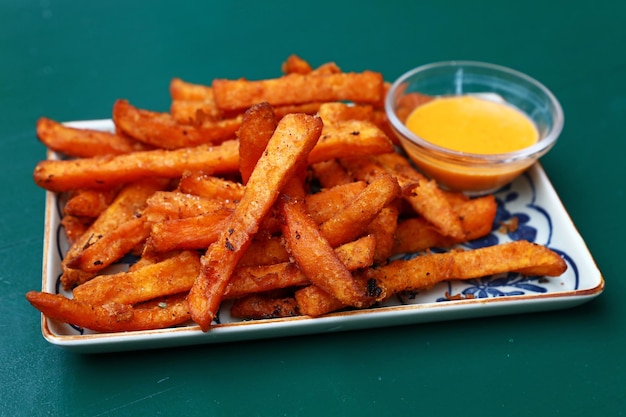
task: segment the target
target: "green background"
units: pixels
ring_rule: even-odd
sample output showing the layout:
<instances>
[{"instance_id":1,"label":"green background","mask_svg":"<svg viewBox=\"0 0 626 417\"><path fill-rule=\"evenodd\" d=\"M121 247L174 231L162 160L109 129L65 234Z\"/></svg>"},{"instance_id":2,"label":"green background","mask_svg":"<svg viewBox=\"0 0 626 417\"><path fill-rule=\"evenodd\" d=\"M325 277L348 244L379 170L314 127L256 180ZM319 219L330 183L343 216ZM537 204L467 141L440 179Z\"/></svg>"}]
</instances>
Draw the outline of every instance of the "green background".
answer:
<instances>
[{"instance_id":1,"label":"green background","mask_svg":"<svg viewBox=\"0 0 626 417\"><path fill-rule=\"evenodd\" d=\"M263 2L119 1L83 2L43 0L0 1L0 184L0 415L59 416L140 416L209 415L220 416L405 415L524 416L528 415L615 416L626 414L626 359L624 247L626 76L626 4L621 1L576 2L544 1L368 1ZM594 301L569 310L257 341L138 352L84 355L68 352L47 343L41 336L39 315L24 299L26 291L40 288L43 233L44 192L32 183L32 170L46 152L35 136L35 121L43 115L60 121L109 118L113 102L120 97L149 110L168 111L168 86L172 76L203 84L217 77L258 79L278 76L282 61L294 52L315 65L334 60L344 71L378 70L390 81L412 67L434 61L453 59L483 60L512 67L543 81L561 101L566 115L565 129L556 147L541 161L606 279L606 291Z\"/></svg>"}]
</instances>

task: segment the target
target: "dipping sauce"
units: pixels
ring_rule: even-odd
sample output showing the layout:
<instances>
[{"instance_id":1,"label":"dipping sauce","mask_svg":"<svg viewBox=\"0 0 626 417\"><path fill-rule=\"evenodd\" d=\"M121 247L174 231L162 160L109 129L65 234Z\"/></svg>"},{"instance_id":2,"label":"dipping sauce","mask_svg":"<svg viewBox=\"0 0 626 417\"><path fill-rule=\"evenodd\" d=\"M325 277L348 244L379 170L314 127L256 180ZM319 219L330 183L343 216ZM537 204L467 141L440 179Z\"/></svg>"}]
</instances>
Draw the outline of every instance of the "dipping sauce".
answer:
<instances>
[{"instance_id":1,"label":"dipping sauce","mask_svg":"<svg viewBox=\"0 0 626 417\"><path fill-rule=\"evenodd\" d=\"M431 154L419 151L411 145L405 146L407 153L422 171L431 178L436 178L441 187L453 190L461 190L471 195L494 191L512 180L529 167L535 161L528 159L490 164L476 163L474 158L480 155L496 155L520 150L535 144L539 139L539 134L535 125L525 114L513 107L500 101L469 95L436 98L415 108L408 116L405 122L407 128L425 140L441 147L464 153L452 162L445 162Z\"/></svg>"},{"instance_id":2,"label":"dipping sauce","mask_svg":"<svg viewBox=\"0 0 626 417\"><path fill-rule=\"evenodd\" d=\"M538 142L539 134L535 126L529 118L518 110L506 104L470 95L437 98L416 108L408 117L406 121L407 128L425 140L446 149L475 154L493 154L506 153L526 148Z\"/></svg>"}]
</instances>

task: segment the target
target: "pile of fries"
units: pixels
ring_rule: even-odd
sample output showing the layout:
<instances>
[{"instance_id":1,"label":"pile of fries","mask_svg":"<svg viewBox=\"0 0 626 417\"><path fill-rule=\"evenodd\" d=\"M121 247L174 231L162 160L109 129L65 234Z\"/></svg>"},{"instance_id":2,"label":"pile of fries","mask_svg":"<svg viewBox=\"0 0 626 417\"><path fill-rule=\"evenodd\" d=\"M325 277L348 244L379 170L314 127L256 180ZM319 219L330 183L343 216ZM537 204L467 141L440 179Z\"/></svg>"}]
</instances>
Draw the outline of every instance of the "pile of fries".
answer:
<instances>
[{"instance_id":1,"label":"pile of fries","mask_svg":"<svg viewBox=\"0 0 626 417\"><path fill-rule=\"evenodd\" d=\"M232 300L231 316L243 319L263 319L304 315L315 317L340 310L372 307L401 292L425 290L444 280L474 278L513 271L528 275L558 276L567 268L560 256L545 247L522 241L473 250L453 249L444 253L430 253L429 248L451 247L490 233L496 210L494 196L471 198L444 190L417 171L400 152L387 124L382 104L387 86L379 72L344 72L333 62L315 68L295 54L283 63L280 77L260 81L215 79L209 87L174 79L169 86L172 99L170 113L159 113L135 107L123 99L113 104L114 133L72 128L42 117L37 124L38 137L48 148L68 157L41 161L34 170L34 181L44 189L68 196L61 221L71 246L62 262L61 284L71 296L34 291L26 293L30 303L49 318L102 333L165 328L194 322L205 332L219 320L218 312L225 300ZM111 273L109 267L131 253L139 259L127 271ZM409 252L422 254L409 260L395 255Z\"/></svg>"}]
</instances>

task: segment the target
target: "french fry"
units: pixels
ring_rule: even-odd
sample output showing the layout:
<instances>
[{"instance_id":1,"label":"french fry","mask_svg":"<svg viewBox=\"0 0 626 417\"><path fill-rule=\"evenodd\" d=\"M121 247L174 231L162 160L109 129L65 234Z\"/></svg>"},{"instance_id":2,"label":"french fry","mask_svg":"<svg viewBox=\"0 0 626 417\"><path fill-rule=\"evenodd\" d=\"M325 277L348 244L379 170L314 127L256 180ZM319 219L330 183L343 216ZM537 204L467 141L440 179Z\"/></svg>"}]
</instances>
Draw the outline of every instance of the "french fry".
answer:
<instances>
[{"instance_id":1,"label":"french fry","mask_svg":"<svg viewBox=\"0 0 626 417\"><path fill-rule=\"evenodd\" d=\"M159 262L148 265L129 272L122 272L115 274L98 276L74 289L73 294L74 299L82 301L91 305L101 305L112 302L123 304L135 304L168 295L172 295L189 291L200 269L200 258L195 252L184 251L179 254Z\"/></svg>"},{"instance_id":2,"label":"french fry","mask_svg":"<svg viewBox=\"0 0 626 417\"><path fill-rule=\"evenodd\" d=\"M293 73L300 74L307 74L312 73L313 69L307 61L296 55L292 53L286 60L282 65L281 69L284 74L289 74Z\"/></svg>"},{"instance_id":3,"label":"french fry","mask_svg":"<svg viewBox=\"0 0 626 417\"><path fill-rule=\"evenodd\" d=\"M179 182L178 190L184 193L220 200L226 202L237 202L242 198L245 188L243 184L210 175L203 172L188 172L183 175Z\"/></svg>"},{"instance_id":4,"label":"french fry","mask_svg":"<svg viewBox=\"0 0 626 417\"><path fill-rule=\"evenodd\" d=\"M317 145L311 152L309 156L309 164L313 164L334 159L353 157L361 155L372 155L393 152L393 144L389 139L380 129L370 122L358 120L354 120L334 124L329 126L325 126L324 130Z\"/></svg>"},{"instance_id":5,"label":"french fry","mask_svg":"<svg viewBox=\"0 0 626 417\"><path fill-rule=\"evenodd\" d=\"M232 211L228 210L219 210L214 212L197 216L178 219L172 219L155 223L152 226L150 235L147 242L150 249L156 252L166 252L174 250L179 250L206 249L218 239L227 223L228 218L232 215Z\"/></svg>"},{"instance_id":6,"label":"french fry","mask_svg":"<svg viewBox=\"0 0 626 417\"><path fill-rule=\"evenodd\" d=\"M326 125L332 125L337 123L353 121L354 120L367 121L371 121L373 114L373 107L370 105L351 105L341 102L327 102L320 106L318 113Z\"/></svg>"},{"instance_id":7,"label":"french fry","mask_svg":"<svg viewBox=\"0 0 626 417\"><path fill-rule=\"evenodd\" d=\"M241 125L241 118L235 118L216 121L207 120L197 124L183 124L178 122L168 113L160 113L136 108L125 100L117 100L114 105L113 112L113 120L118 130L139 141L158 148L175 149L198 146L204 144L218 144L235 138L235 134Z\"/></svg>"},{"instance_id":8,"label":"french fry","mask_svg":"<svg viewBox=\"0 0 626 417\"><path fill-rule=\"evenodd\" d=\"M47 317L51 319L100 332L115 332L134 331L165 328L189 321L189 314L184 294L165 300L134 308L128 304L109 303L98 306L93 306L87 303L64 297L63 295L43 292L30 291L26 295L27 300Z\"/></svg>"},{"instance_id":9,"label":"french fry","mask_svg":"<svg viewBox=\"0 0 626 417\"><path fill-rule=\"evenodd\" d=\"M170 82L169 89L170 95L173 100L198 101L211 101L215 98L211 87L199 84L190 83L178 78L173 78Z\"/></svg>"},{"instance_id":10,"label":"french fry","mask_svg":"<svg viewBox=\"0 0 626 417\"><path fill-rule=\"evenodd\" d=\"M388 258L392 256L394 246L396 239L395 237L398 226L398 221L400 210L397 204L392 203L383 208L376 217L367 227L366 232L375 237L376 244L375 255L375 264L382 264L386 263Z\"/></svg>"},{"instance_id":11,"label":"french fry","mask_svg":"<svg viewBox=\"0 0 626 417\"><path fill-rule=\"evenodd\" d=\"M256 265L242 266L241 262L228 283L224 298L236 298L246 295L290 287L310 285L311 281L295 263L290 261L287 253L284 258L276 259L276 263L264 265ZM335 254L340 261L350 272L373 265L376 242L374 236L366 236L355 241L350 242L335 249Z\"/></svg>"},{"instance_id":12,"label":"french fry","mask_svg":"<svg viewBox=\"0 0 626 417\"><path fill-rule=\"evenodd\" d=\"M375 279L388 295L400 292L427 289L444 280L478 278L506 272L518 272L524 275L551 276L561 275L567 268L565 261L556 253L543 246L524 241L514 241L493 246L465 251L456 251L418 256L410 260L402 260L394 261L379 268L369 269L366 273L367 279Z\"/></svg>"},{"instance_id":13,"label":"french fry","mask_svg":"<svg viewBox=\"0 0 626 417\"><path fill-rule=\"evenodd\" d=\"M257 295L255 294L236 300L231 307L231 316L236 318L245 319L253 319L257 320L264 319L299 316L298 306L296 300L292 297L271 297L263 295Z\"/></svg>"},{"instance_id":14,"label":"french fry","mask_svg":"<svg viewBox=\"0 0 626 417\"><path fill-rule=\"evenodd\" d=\"M325 161L319 162L311 165L311 169L315 178L319 181L320 185L325 188L331 188L335 186L350 183L353 181L346 171L336 159L333 159Z\"/></svg>"},{"instance_id":15,"label":"french fry","mask_svg":"<svg viewBox=\"0 0 626 417\"><path fill-rule=\"evenodd\" d=\"M41 117L37 122L37 135L41 142L45 144L49 149L74 157L88 157L125 154L137 151L149 149L145 144L132 139L109 132L87 129L83 129L66 126L50 119Z\"/></svg>"},{"instance_id":16,"label":"french fry","mask_svg":"<svg viewBox=\"0 0 626 417\"><path fill-rule=\"evenodd\" d=\"M117 195L118 189L103 190L88 190L80 190L74 193L70 199L66 203L63 209L64 215L67 215L79 217L87 217L96 218L108 207L115 197Z\"/></svg>"},{"instance_id":17,"label":"french fry","mask_svg":"<svg viewBox=\"0 0 626 417\"><path fill-rule=\"evenodd\" d=\"M464 233L464 239L457 239L442 235L437 228L422 217L407 218L398 225L394 240L392 254L419 252L429 248L438 247L442 248L449 247L467 240L473 240L485 236L491 231L497 208L495 200L492 194L453 204L453 208L461 220Z\"/></svg>"},{"instance_id":18,"label":"french fry","mask_svg":"<svg viewBox=\"0 0 626 417\"><path fill-rule=\"evenodd\" d=\"M303 315L314 317L322 316L322 315L345 308L350 307L325 291L318 286L314 285L311 285L296 291L294 295L299 312Z\"/></svg>"},{"instance_id":19,"label":"french fry","mask_svg":"<svg viewBox=\"0 0 626 417\"><path fill-rule=\"evenodd\" d=\"M213 215L221 211L226 212L234 210L236 206L236 201L228 201L203 197L191 194L173 191L157 191L147 199L147 206L144 211L144 215L151 223L175 219L181 219L203 215Z\"/></svg>"},{"instance_id":20,"label":"french fry","mask_svg":"<svg viewBox=\"0 0 626 417\"><path fill-rule=\"evenodd\" d=\"M98 272L115 262L131 251L147 239L150 234L150 224L145 221L145 218L141 217L131 219L119 224L115 229L100 237L90 240L89 245L77 256L67 261L65 265L70 269L74 269L86 272Z\"/></svg>"},{"instance_id":21,"label":"french fry","mask_svg":"<svg viewBox=\"0 0 626 417\"><path fill-rule=\"evenodd\" d=\"M116 259L109 257L91 265L90 271L72 268L71 265L75 264L85 251L96 242L111 233L116 231L121 225L136 218L135 216L145 207L147 198L156 191L163 189L165 183L161 180L152 179L130 184L122 189L112 203L94 222L88 229L69 249L62 262L63 273L61 281L65 289L70 289L77 285L82 283L93 277L97 271L103 269ZM93 257L101 259L96 253L91 252ZM125 254L117 252L120 257Z\"/></svg>"},{"instance_id":22,"label":"french fry","mask_svg":"<svg viewBox=\"0 0 626 417\"><path fill-rule=\"evenodd\" d=\"M144 151L110 157L99 157L70 160L46 160L38 163L34 172L34 179L37 185L47 190L59 192L82 188L101 189L111 188L121 184L154 177L169 178L177 178L187 171L202 171L215 174L227 174L237 172L238 168L238 141L232 140L216 146L203 145L193 148L186 148L174 150L159 150Z\"/></svg>"},{"instance_id":23,"label":"french fry","mask_svg":"<svg viewBox=\"0 0 626 417\"><path fill-rule=\"evenodd\" d=\"M395 198L399 196L400 190L396 180L389 175L381 175L370 184L351 201L344 209L328 220L323 223L319 226L319 231L332 247L355 239L364 233L367 227L381 211L386 206Z\"/></svg>"},{"instance_id":24,"label":"french fry","mask_svg":"<svg viewBox=\"0 0 626 417\"><path fill-rule=\"evenodd\" d=\"M263 154L251 175L242 198L230 219L228 225L217 241L210 246L202 260L202 269L190 291L188 299L192 318L203 331L207 331L217 312L229 279L237 264L257 231L264 216L268 213L283 186L306 161L307 156L317 141L322 129L321 119L301 114L285 116L279 123Z\"/></svg>"},{"instance_id":25,"label":"french fry","mask_svg":"<svg viewBox=\"0 0 626 417\"><path fill-rule=\"evenodd\" d=\"M366 179L379 174L382 171L386 171L396 179L403 191L403 197L417 213L434 225L442 234L459 239L464 238L461 222L455 213L446 197L435 181L426 179L423 175L413 169L404 158L394 153L382 153L362 158L344 158L340 161L350 174L360 179Z\"/></svg>"},{"instance_id":26,"label":"french fry","mask_svg":"<svg viewBox=\"0 0 626 417\"><path fill-rule=\"evenodd\" d=\"M350 101L358 103L374 103L380 101L383 93L383 79L380 73L369 71L365 71L361 73L344 73L317 75L288 74L279 78L255 81L215 79L212 84L216 102L219 108L227 112L242 111L259 102L267 102L273 106L278 106L288 104L299 104L311 102Z\"/></svg>"},{"instance_id":27,"label":"french fry","mask_svg":"<svg viewBox=\"0 0 626 417\"><path fill-rule=\"evenodd\" d=\"M265 150L268 142L276 129L277 121L272 108L268 103L262 102L252 106L244 113L242 127L237 131L237 136L239 140L239 168L243 185L246 184L260 157Z\"/></svg>"},{"instance_id":28,"label":"french fry","mask_svg":"<svg viewBox=\"0 0 626 417\"><path fill-rule=\"evenodd\" d=\"M93 218L82 218L70 215L64 215L61 220L61 224L65 231L66 236L70 245L72 245L86 232L93 221Z\"/></svg>"},{"instance_id":29,"label":"french fry","mask_svg":"<svg viewBox=\"0 0 626 417\"><path fill-rule=\"evenodd\" d=\"M279 205L281 212L285 219L282 229L288 251L295 260L301 270L312 282L331 294L342 302L346 304L358 307L365 305L368 301L365 291L354 280L351 273L339 259L333 250L331 244L324 238L313 219L307 214L305 205L301 200L283 197Z\"/></svg>"}]
</instances>

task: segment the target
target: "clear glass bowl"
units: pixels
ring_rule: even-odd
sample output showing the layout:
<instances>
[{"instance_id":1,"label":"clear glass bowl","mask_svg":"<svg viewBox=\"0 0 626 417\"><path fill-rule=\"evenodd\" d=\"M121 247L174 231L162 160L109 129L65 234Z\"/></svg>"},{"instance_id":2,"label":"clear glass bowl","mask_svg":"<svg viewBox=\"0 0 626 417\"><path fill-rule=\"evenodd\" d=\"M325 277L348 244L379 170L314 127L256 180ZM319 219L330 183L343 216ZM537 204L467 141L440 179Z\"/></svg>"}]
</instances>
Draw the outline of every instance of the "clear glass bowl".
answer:
<instances>
[{"instance_id":1,"label":"clear glass bowl","mask_svg":"<svg viewBox=\"0 0 626 417\"><path fill-rule=\"evenodd\" d=\"M401 76L390 86L385 101L385 109L391 125L408 155L424 174L436 180L443 188L466 192L469 196L493 192L512 181L551 149L562 131L564 120L562 108L555 96L543 85L527 75L505 67L487 63L468 61L450 61L428 64L411 70ZM537 143L521 150L502 154L476 154L451 150L432 144L413 133L405 125L406 117L418 106L424 103L427 97L475 94L502 100L527 115L537 128L539 135Z\"/></svg>"}]
</instances>

